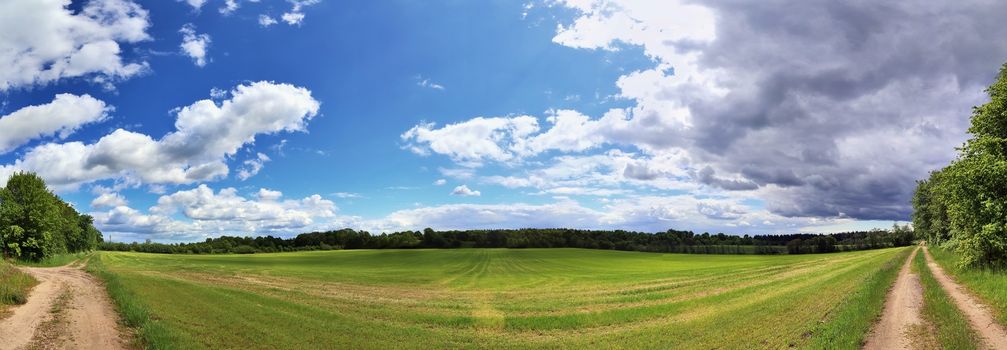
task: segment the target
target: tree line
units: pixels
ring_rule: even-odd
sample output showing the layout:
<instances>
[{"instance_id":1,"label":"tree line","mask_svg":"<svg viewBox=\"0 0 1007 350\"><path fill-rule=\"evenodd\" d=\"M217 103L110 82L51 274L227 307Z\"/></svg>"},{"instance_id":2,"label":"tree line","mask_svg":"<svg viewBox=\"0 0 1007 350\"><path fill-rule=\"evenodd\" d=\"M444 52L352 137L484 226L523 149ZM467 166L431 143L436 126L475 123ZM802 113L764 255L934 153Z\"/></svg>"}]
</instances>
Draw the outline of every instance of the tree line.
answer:
<instances>
[{"instance_id":1,"label":"tree line","mask_svg":"<svg viewBox=\"0 0 1007 350\"><path fill-rule=\"evenodd\" d=\"M908 227L895 225L894 229L822 234L802 234L741 236L708 233L696 234L691 231L671 230L655 233L615 230L540 229L461 230L439 231L428 228L422 231L407 231L374 235L368 232L348 229L320 232L303 233L291 238L283 238L271 236L247 237L224 236L216 238L208 238L202 242L164 244L147 241L143 243L104 242L101 246L103 250L177 254L252 253L284 252L310 250L357 249L458 248L579 248L673 253L722 254L798 254L870 249L911 245L915 234Z\"/></svg>"},{"instance_id":2,"label":"tree line","mask_svg":"<svg viewBox=\"0 0 1007 350\"><path fill-rule=\"evenodd\" d=\"M918 182L913 198L913 225L918 234L929 243L954 249L960 256L959 264L963 267L1007 267L1007 65L1003 65L995 82L986 90L990 97L990 102L973 109L969 133L971 137L958 151L958 157L944 168L931 172L929 178Z\"/></svg>"},{"instance_id":3,"label":"tree line","mask_svg":"<svg viewBox=\"0 0 1007 350\"><path fill-rule=\"evenodd\" d=\"M59 254L72 253L96 249L102 240L102 234L94 227L92 216L79 214L72 206L50 191L43 180L34 173L19 172L12 175L7 181L5 187L0 188L0 251L3 257L32 261L37 261Z\"/></svg>"}]
</instances>

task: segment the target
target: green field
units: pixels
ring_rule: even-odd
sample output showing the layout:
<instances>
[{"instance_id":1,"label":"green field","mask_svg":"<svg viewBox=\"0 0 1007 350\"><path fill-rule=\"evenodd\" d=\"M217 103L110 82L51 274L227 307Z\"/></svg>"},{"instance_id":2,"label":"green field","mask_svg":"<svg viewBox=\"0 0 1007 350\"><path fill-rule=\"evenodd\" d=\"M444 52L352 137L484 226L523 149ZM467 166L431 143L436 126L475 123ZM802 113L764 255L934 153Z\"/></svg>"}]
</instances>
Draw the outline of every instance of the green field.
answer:
<instances>
[{"instance_id":1,"label":"green field","mask_svg":"<svg viewBox=\"0 0 1007 350\"><path fill-rule=\"evenodd\" d=\"M696 255L565 249L360 250L244 255L167 255L103 252L98 258L132 302L144 306L176 348L646 348L857 348L883 303L885 292L908 253L908 247L832 254L769 256ZM154 345L169 344L161 338Z\"/></svg>"}]
</instances>

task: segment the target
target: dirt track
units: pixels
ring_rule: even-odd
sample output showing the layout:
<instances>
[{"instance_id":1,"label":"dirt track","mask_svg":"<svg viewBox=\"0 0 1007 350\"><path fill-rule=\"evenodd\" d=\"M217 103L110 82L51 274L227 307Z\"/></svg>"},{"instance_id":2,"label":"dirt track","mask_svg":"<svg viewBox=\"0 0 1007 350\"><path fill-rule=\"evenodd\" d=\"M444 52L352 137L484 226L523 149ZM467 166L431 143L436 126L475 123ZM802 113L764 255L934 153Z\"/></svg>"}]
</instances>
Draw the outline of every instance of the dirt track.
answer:
<instances>
[{"instance_id":1,"label":"dirt track","mask_svg":"<svg viewBox=\"0 0 1007 350\"><path fill-rule=\"evenodd\" d=\"M912 348L912 341L908 333L912 327L923 323L920 312L923 304L922 287L918 275L910 271L911 262L921 248L916 248L903 265L895 282L887 297L881 318L868 337L864 349L908 349Z\"/></svg>"},{"instance_id":2,"label":"dirt track","mask_svg":"<svg viewBox=\"0 0 1007 350\"><path fill-rule=\"evenodd\" d=\"M935 278L954 301L957 306L968 319L971 325L979 334L983 338L984 346L989 349L1007 349L1007 333L995 320L985 304L980 302L946 274L939 264L934 261L929 252L925 248L927 263Z\"/></svg>"},{"instance_id":3,"label":"dirt track","mask_svg":"<svg viewBox=\"0 0 1007 350\"><path fill-rule=\"evenodd\" d=\"M0 350L24 348L30 344L34 347L69 349L124 349L124 343L117 324L117 316L103 288L96 279L77 267L66 266L53 268L22 267L40 282L31 292L27 303L16 308L9 317L0 321ZM61 312L63 322L49 322L54 319L53 304L64 290L72 297ZM55 339L48 337L41 334L60 334L65 336ZM58 327L61 329L42 331L43 327Z\"/></svg>"}]
</instances>

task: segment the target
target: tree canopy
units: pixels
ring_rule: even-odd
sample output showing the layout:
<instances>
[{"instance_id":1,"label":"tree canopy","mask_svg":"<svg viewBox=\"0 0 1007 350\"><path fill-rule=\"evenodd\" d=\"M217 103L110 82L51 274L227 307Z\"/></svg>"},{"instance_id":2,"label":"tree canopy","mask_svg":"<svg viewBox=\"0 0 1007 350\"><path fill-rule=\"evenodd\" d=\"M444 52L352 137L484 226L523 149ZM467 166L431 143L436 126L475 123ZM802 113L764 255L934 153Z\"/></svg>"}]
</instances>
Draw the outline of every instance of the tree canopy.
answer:
<instances>
[{"instance_id":1,"label":"tree canopy","mask_svg":"<svg viewBox=\"0 0 1007 350\"><path fill-rule=\"evenodd\" d=\"M987 90L991 100L987 103L974 108L968 133L972 136L959 150L959 156L945 168L932 172L927 180L919 181L913 200L914 209L913 220L915 231L929 242L953 247L961 257L959 264L964 267L991 266L1007 267L1007 65L1003 65L995 81Z\"/></svg>"},{"instance_id":2,"label":"tree canopy","mask_svg":"<svg viewBox=\"0 0 1007 350\"><path fill-rule=\"evenodd\" d=\"M81 215L70 205L49 190L44 181L34 173L20 172L11 176L4 187L0 189L0 250L3 256L24 260L40 260L55 255L96 249L102 238L101 234L93 225L93 218L88 215Z\"/></svg>"}]
</instances>

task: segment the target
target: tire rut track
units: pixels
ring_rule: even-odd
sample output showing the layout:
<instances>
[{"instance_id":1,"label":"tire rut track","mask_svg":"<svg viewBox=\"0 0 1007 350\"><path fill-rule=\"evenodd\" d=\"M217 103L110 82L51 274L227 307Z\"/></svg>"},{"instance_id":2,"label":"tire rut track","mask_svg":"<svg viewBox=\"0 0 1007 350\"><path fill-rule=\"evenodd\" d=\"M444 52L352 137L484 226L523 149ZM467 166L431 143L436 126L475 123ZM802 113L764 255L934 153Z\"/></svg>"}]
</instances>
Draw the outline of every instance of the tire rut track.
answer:
<instances>
[{"instance_id":1,"label":"tire rut track","mask_svg":"<svg viewBox=\"0 0 1007 350\"><path fill-rule=\"evenodd\" d=\"M908 349L912 348L911 330L923 324L921 313L923 302L923 291L918 274L912 272L910 268L912 261L921 248L915 248L903 265L895 282L888 294L880 320L874 326L864 345L864 349Z\"/></svg>"},{"instance_id":2,"label":"tire rut track","mask_svg":"<svg viewBox=\"0 0 1007 350\"><path fill-rule=\"evenodd\" d=\"M1007 331L995 319L990 311L988 306L972 295L962 286L955 282L931 256L928 249L924 250L928 266L935 278L966 317L971 325L979 334L985 347L989 349L1007 349Z\"/></svg>"},{"instance_id":3,"label":"tire rut track","mask_svg":"<svg viewBox=\"0 0 1007 350\"><path fill-rule=\"evenodd\" d=\"M22 270L30 274L41 282L31 291L27 303L15 308L10 317L0 320L0 350L19 349L29 346L46 348L48 343L60 342L59 348L82 349L125 349L125 342L118 325L118 317L103 287L96 279L74 265L50 268L21 267ZM68 300L64 300L66 304L61 310L69 340L40 338L33 341L43 325L52 319L52 308L59 300L58 296L66 290L72 297Z\"/></svg>"}]
</instances>

